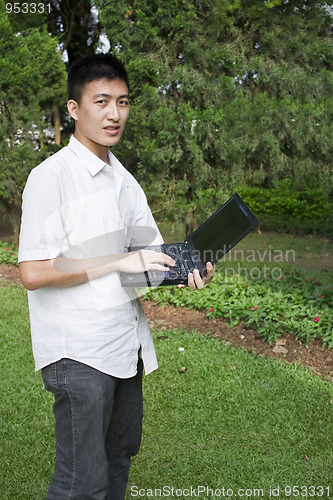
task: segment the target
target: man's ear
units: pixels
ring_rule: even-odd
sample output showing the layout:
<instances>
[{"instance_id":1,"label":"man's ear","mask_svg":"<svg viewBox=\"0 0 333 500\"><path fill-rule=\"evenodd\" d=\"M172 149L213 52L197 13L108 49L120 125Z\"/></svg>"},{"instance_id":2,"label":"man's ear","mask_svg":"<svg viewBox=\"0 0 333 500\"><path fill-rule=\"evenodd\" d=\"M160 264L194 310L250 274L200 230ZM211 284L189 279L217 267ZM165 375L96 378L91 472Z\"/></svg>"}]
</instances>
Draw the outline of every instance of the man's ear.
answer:
<instances>
[{"instance_id":1,"label":"man's ear","mask_svg":"<svg viewBox=\"0 0 333 500\"><path fill-rule=\"evenodd\" d=\"M67 103L67 108L69 113L74 120L77 120L77 111L79 107L78 103L74 100L69 100Z\"/></svg>"}]
</instances>

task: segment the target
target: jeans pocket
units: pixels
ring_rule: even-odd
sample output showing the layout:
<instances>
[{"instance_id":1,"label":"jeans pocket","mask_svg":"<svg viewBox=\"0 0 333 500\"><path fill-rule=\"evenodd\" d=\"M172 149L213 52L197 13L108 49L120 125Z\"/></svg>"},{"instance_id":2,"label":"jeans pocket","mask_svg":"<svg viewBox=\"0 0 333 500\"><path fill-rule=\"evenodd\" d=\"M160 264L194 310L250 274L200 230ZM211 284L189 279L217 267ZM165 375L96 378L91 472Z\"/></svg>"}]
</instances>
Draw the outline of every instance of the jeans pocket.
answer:
<instances>
[{"instance_id":1,"label":"jeans pocket","mask_svg":"<svg viewBox=\"0 0 333 500\"><path fill-rule=\"evenodd\" d=\"M50 363L52 364L45 366L47 367L42 368L42 377L44 388L48 391L53 394L58 390L57 373L57 368L56 363Z\"/></svg>"}]
</instances>

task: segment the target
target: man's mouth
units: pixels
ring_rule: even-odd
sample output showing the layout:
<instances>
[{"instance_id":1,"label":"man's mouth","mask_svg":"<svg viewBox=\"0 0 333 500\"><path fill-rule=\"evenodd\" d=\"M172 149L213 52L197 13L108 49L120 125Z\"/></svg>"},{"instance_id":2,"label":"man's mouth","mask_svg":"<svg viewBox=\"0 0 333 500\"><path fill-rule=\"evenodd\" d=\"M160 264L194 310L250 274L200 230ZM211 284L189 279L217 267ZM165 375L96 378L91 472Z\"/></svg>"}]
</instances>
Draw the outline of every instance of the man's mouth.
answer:
<instances>
[{"instance_id":1,"label":"man's mouth","mask_svg":"<svg viewBox=\"0 0 333 500\"><path fill-rule=\"evenodd\" d=\"M104 127L104 130L110 135L115 135L119 132L120 128L119 126L107 126L109 127Z\"/></svg>"}]
</instances>

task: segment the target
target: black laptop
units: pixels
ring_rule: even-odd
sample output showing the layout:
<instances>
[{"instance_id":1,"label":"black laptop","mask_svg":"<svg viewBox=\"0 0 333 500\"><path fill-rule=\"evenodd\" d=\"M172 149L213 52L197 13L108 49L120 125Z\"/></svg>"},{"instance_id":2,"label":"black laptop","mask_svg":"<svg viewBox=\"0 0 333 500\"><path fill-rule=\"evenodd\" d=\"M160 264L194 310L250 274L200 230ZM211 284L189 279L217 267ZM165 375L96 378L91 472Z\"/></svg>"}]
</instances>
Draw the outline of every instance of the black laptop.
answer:
<instances>
[{"instance_id":1,"label":"black laptop","mask_svg":"<svg viewBox=\"0 0 333 500\"><path fill-rule=\"evenodd\" d=\"M201 276L205 275L207 262L215 264L231 249L259 224L259 221L238 194L236 192L225 204L210 217L187 239L182 243L165 244L154 246L128 248L127 251L134 251L142 249L151 249L168 254L177 262L168 272L152 270L142 273L119 273L122 287L128 287L167 286L181 284L187 284L187 275L197 268Z\"/></svg>"}]
</instances>

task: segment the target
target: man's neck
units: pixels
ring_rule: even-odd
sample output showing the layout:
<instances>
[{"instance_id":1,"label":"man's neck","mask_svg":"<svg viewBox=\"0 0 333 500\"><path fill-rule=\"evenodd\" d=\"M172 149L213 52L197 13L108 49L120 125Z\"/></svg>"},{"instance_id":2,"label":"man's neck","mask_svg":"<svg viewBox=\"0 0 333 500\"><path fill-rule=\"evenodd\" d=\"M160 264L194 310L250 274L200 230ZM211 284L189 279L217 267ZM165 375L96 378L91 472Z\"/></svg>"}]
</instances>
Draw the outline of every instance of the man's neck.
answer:
<instances>
[{"instance_id":1,"label":"man's neck","mask_svg":"<svg viewBox=\"0 0 333 500\"><path fill-rule=\"evenodd\" d=\"M109 158L108 151L109 151L107 146L104 146L91 141L76 131L74 133L74 137L82 144L94 154L104 162L110 165L111 165Z\"/></svg>"}]
</instances>

